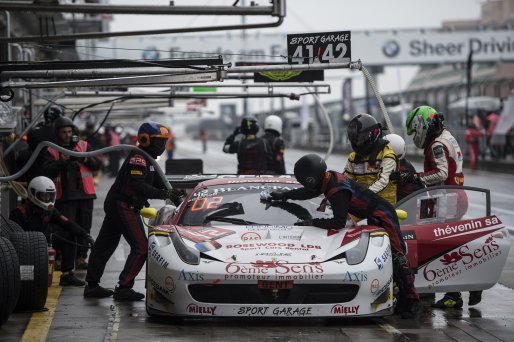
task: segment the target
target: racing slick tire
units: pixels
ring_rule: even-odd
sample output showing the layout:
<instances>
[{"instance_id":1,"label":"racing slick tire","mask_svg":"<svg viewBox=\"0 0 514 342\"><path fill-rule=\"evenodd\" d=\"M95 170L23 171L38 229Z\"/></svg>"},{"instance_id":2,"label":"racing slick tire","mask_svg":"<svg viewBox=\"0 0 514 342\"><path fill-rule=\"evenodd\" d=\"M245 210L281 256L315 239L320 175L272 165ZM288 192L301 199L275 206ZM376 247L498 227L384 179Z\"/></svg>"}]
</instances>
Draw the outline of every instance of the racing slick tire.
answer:
<instances>
[{"instance_id":1,"label":"racing slick tire","mask_svg":"<svg viewBox=\"0 0 514 342\"><path fill-rule=\"evenodd\" d=\"M0 327L4 324L14 309L18 300L20 291L20 271L18 257L15 249L11 242L5 238L0 237L0 315Z\"/></svg>"},{"instance_id":2,"label":"racing slick tire","mask_svg":"<svg viewBox=\"0 0 514 342\"><path fill-rule=\"evenodd\" d=\"M0 220L0 237L5 237L3 238L9 239L9 235L14 232L23 232L23 229L15 222L11 220L7 219L6 220L3 216Z\"/></svg>"},{"instance_id":3,"label":"racing slick tire","mask_svg":"<svg viewBox=\"0 0 514 342\"><path fill-rule=\"evenodd\" d=\"M11 233L10 239L17 253L20 266L20 277L21 281L20 292L20 296L15 310L40 310L44 308L48 292L48 251L47 240L42 232L28 231L26 232L19 232Z\"/></svg>"}]
</instances>

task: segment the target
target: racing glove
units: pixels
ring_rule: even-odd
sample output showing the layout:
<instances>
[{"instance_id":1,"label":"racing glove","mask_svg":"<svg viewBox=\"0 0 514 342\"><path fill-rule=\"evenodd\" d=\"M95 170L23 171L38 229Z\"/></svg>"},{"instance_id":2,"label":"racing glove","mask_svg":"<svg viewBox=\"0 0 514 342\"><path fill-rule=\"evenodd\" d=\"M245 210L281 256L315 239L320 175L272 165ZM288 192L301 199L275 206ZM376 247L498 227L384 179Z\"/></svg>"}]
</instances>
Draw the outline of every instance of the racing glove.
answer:
<instances>
[{"instance_id":1,"label":"racing glove","mask_svg":"<svg viewBox=\"0 0 514 342\"><path fill-rule=\"evenodd\" d=\"M273 201L285 201L288 199L287 196L286 192L274 191L270 193L270 199Z\"/></svg>"},{"instance_id":2,"label":"racing glove","mask_svg":"<svg viewBox=\"0 0 514 342\"><path fill-rule=\"evenodd\" d=\"M95 242L94 238L90 235L88 234L85 239L90 248L92 248Z\"/></svg>"},{"instance_id":3,"label":"racing glove","mask_svg":"<svg viewBox=\"0 0 514 342\"><path fill-rule=\"evenodd\" d=\"M391 180L396 181L402 184L421 184L421 182L420 177L418 173L408 172L393 172L390 177Z\"/></svg>"},{"instance_id":4,"label":"racing glove","mask_svg":"<svg viewBox=\"0 0 514 342\"><path fill-rule=\"evenodd\" d=\"M183 191L182 191L175 189L164 189L162 195L162 199L169 199L175 206L179 206L182 201L182 199Z\"/></svg>"},{"instance_id":5,"label":"racing glove","mask_svg":"<svg viewBox=\"0 0 514 342\"><path fill-rule=\"evenodd\" d=\"M225 141L224 145L231 145L234 141L236 136L241 133L241 127L239 126L237 127L236 127L231 135L227 137L226 141Z\"/></svg>"}]
</instances>

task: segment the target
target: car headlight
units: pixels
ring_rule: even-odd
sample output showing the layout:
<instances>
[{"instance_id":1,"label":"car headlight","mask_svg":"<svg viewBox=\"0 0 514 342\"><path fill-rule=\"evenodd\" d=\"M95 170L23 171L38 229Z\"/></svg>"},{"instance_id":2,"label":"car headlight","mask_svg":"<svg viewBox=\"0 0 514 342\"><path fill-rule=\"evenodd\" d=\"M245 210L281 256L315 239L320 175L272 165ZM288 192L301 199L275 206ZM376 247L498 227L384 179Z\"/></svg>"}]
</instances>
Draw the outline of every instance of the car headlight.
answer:
<instances>
[{"instance_id":1,"label":"car headlight","mask_svg":"<svg viewBox=\"0 0 514 342\"><path fill-rule=\"evenodd\" d=\"M177 253L183 262L192 265L199 265L200 261L200 252L196 249L188 246L184 242L178 232L171 233L171 239Z\"/></svg>"},{"instance_id":2,"label":"car headlight","mask_svg":"<svg viewBox=\"0 0 514 342\"><path fill-rule=\"evenodd\" d=\"M361 263L365 259L367 252L370 237L368 232L362 232L359 241L356 246L345 252L346 256L347 264L351 265L355 265Z\"/></svg>"}]
</instances>

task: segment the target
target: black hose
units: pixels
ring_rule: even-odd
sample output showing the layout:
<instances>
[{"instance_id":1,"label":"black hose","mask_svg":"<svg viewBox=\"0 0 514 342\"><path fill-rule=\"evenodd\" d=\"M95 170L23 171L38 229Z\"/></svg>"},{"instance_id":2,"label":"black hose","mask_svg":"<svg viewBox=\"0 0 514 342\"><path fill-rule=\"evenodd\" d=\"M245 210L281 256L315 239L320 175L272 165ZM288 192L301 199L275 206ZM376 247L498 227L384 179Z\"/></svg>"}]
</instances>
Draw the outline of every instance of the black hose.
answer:
<instances>
[{"instance_id":1,"label":"black hose","mask_svg":"<svg viewBox=\"0 0 514 342\"><path fill-rule=\"evenodd\" d=\"M55 233L51 233L50 236L50 243L52 246L53 242L53 237L55 236L61 240L68 243L72 244L79 247L83 247L91 250L92 246L80 244L74 241L69 240Z\"/></svg>"}]
</instances>

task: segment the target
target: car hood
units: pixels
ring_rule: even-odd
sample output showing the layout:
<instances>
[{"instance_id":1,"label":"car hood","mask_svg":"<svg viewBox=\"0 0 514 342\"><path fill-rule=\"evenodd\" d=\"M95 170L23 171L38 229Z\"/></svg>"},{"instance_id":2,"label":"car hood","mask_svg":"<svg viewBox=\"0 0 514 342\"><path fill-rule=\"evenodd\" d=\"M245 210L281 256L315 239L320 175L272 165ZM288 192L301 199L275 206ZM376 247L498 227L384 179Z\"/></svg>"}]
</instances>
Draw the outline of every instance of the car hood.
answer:
<instances>
[{"instance_id":1,"label":"car hood","mask_svg":"<svg viewBox=\"0 0 514 342\"><path fill-rule=\"evenodd\" d=\"M206 227L177 227L177 230L187 244L220 261L227 262L250 263L264 263L278 260L289 263L304 263L321 262L338 255L355 246L360 235L355 235L353 239L345 239L348 229L343 229L336 231L307 226L249 226L217 225Z\"/></svg>"}]
</instances>

